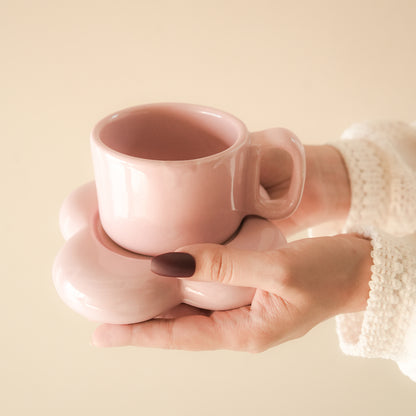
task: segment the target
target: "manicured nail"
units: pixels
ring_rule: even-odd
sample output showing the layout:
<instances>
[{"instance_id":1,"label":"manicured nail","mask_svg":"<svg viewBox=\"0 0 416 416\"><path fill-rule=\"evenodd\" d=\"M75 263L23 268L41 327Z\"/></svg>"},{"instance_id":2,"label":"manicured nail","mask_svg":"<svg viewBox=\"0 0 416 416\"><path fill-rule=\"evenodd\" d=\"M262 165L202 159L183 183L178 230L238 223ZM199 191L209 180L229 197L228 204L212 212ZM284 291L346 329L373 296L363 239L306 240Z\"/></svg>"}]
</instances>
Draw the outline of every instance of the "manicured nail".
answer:
<instances>
[{"instance_id":1,"label":"manicured nail","mask_svg":"<svg viewBox=\"0 0 416 416\"><path fill-rule=\"evenodd\" d=\"M170 252L172 253L167 253L154 257L151 262L151 268L152 272L162 276L171 277L190 277L194 274L196 266L195 260L193 256L187 253L175 252Z\"/></svg>"}]
</instances>

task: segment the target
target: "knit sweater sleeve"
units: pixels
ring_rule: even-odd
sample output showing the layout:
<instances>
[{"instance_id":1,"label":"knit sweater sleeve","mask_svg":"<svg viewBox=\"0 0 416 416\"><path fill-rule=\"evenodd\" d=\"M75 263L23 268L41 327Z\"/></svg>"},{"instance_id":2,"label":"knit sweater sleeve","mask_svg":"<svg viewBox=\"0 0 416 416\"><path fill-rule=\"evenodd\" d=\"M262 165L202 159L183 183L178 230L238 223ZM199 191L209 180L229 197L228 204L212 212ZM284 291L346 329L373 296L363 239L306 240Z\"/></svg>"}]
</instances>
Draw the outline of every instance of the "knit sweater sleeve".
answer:
<instances>
[{"instance_id":1,"label":"knit sweater sleeve","mask_svg":"<svg viewBox=\"0 0 416 416\"><path fill-rule=\"evenodd\" d=\"M341 348L347 354L356 356L386 358L395 360L403 372L416 382L416 128L411 125L395 122L379 122L354 125L343 133L342 140L331 144L339 149L344 158L350 177L352 198L350 211L345 228L346 232L357 232L371 239L373 263L369 297L366 310L362 312L337 316L337 331Z\"/></svg>"},{"instance_id":2,"label":"knit sweater sleeve","mask_svg":"<svg viewBox=\"0 0 416 416\"><path fill-rule=\"evenodd\" d=\"M362 312L336 316L337 330L341 348L346 354L371 358L382 358L391 359L397 362L405 374L416 381L416 234L406 237L394 237L377 229L357 227L348 231L358 232L371 239L373 264L370 285L370 292L366 310Z\"/></svg>"},{"instance_id":3,"label":"knit sweater sleeve","mask_svg":"<svg viewBox=\"0 0 416 416\"><path fill-rule=\"evenodd\" d=\"M346 223L347 227L363 224L378 227L394 235L405 235L416 231L416 126L400 122L369 122L354 125L345 131L338 142L332 143L343 155L350 177L352 195L350 212Z\"/></svg>"}]
</instances>

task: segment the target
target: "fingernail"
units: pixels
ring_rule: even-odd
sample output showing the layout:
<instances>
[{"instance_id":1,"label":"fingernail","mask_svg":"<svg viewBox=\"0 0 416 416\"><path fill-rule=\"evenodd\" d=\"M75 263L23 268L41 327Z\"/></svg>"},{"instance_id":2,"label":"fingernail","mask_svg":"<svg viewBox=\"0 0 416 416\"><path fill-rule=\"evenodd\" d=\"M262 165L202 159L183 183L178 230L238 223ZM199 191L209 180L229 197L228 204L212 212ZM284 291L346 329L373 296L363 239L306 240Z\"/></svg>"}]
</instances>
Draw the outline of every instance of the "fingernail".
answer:
<instances>
[{"instance_id":1,"label":"fingernail","mask_svg":"<svg viewBox=\"0 0 416 416\"><path fill-rule=\"evenodd\" d=\"M170 252L172 253L167 253L154 257L151 262L151 268L152 272L162 276L171 277L190 277L194 274L196 266L195 260L193 256L187 253L175 252Z\"/></svg>"}]
</instances>

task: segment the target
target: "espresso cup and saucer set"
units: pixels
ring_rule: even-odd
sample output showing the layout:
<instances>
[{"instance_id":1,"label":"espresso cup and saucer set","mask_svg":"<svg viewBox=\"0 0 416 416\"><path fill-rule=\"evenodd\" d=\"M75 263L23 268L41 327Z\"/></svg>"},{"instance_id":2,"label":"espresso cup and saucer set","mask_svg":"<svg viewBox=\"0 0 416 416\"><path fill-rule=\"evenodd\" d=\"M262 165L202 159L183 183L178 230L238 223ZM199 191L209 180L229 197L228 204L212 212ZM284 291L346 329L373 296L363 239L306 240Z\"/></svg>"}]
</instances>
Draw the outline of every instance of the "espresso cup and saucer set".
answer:
<instances>
[{"instance_id":1,"label":"espresso cup and saucer set","mask_svg":"<svg viewBox=\"0 0 416 416\"><path fill-rule=\"evenodd\" d=\"M183 246L200 243L215 243L246 250L265 251L285 246L286 240L276 225L269 221L287 218L296 210L302 195L305 178L305 159L303 147L294 134L284 128L276 128L250 133L242 121L228 113L205 106L177 103L157 103L137 106L117 111L98 122L92 131L90 140L95 180L76 189L65 199L60 212L60 227L65 243L57 255L53 267L53 280L58 294L69 307L90 320L118 324L136 323L157 317L182 303L209 310L227 310L251 304L255 289L231 286L210 282L198 282L187 279L162 277L152 272L150 265L153 256L174 251ZM271 199L260 184L260 166L263 155L273 147L287 151L292 160L292 174L287 193L279 199Z\"/></svg>"}]
</instances>

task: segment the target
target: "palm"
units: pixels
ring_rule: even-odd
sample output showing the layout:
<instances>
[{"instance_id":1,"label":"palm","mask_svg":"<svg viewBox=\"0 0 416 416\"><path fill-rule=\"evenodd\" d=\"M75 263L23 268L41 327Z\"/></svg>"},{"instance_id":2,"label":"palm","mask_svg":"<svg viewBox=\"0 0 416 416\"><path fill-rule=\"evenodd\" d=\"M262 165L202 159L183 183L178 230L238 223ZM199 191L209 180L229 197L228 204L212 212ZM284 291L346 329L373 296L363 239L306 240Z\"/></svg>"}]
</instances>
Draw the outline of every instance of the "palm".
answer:
<instances>
[{"instance_id":1,"label":"palm","mask_svg":"<svg viewBox=\"0 0 416 416\"><path fill-rule=\"evenodd\" d=\"M295 337L295 333L289 333L289 329L297 326L292 324L296 316L296 308L277 295L258 289L257 288L251 305L227 311L206 311L183 304L155 319L137 324L121 326L123 332L120 336L120 342L139 346L193 350L206 350L221 349L240 350L256 352L264 350L279 343ZM106 332L108 325L103 325L97 329L95 337L100 336L100 331Z\"/></svg>"}]
</instances>

